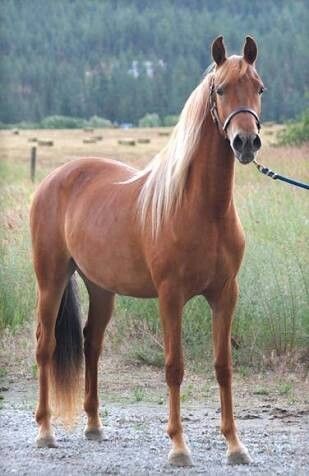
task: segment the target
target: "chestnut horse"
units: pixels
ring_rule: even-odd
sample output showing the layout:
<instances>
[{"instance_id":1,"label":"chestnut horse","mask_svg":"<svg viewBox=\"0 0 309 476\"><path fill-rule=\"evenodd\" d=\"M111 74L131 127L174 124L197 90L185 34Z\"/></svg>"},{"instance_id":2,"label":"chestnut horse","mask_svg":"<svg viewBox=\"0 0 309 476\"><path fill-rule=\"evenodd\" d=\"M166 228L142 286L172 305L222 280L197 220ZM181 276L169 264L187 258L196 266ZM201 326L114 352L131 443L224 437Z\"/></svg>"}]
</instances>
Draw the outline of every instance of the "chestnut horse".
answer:
<instances>
[{"instance_id":1,"label":"chestnut horse","mask_svg":"<svg viewBox=\"0 0 309 476\"><path fill-rule=\"evenodd\" d=\"M166 379L169 390L169 416L167 429L172 445L168 459L171 464L182 466L192 465L190 451L185 441L180 412L180 391L184 370L181 336L182 311L186 302L194 296L204 295L212 309L213 327L214 366L220 389L221 409L221 429L228 446L228 463L250 463L250 457L246 448L241 442L234 421L232 399L231 326L238 290L236 277L243 257L245 240L233 198L234 167L235 157L243 164L251 163L261 145L259 133L260 95L264 88L254 66L257 54L256 42L251 38L246 38L242 56L227 57L222 37L218 37L212 45L213 67L189 97L167 145L144 170L139 171L116 161L90 158L71 161L53 172L42 182L35 195L31 211L31 224L34 266L38 285L37 361L39 372L39 399L36 415L39 431L37 442L39 447L52 447L56 445L51 423L51 392L54 393L63 415L69 418L76 402L83 357L81 328L72 281L73 272L77 271L85 282L90 301L88 318L84 330L85 378L85 395L84 406L88 419L85 435L88 439L102 439L102 427L98 411L97 366L105 329L111 317L115 294L144 298L159 297L160 317L164 334Z\"/></svg>"}]
</instances>

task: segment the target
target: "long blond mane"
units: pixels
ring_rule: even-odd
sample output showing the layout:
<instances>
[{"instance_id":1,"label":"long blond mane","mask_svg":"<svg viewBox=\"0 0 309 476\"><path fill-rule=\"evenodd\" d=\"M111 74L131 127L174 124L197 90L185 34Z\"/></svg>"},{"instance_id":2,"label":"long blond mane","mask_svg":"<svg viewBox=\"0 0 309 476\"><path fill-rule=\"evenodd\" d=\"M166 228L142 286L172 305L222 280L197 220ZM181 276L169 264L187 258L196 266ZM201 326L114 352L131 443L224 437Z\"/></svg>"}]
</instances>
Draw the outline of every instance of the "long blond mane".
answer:
<instances>
[{"instance_id":1,"label":"long blond mane","mask_svg":"<svg viewBox=\"0 0 309 476\"><path fill-rule=\"evenodd\" d=\"M149 212L153 237L157 237L163 222L180 206L183 196L190 164L199 143L202 127L209 108L210 81L214 73L211 70L191 94L186 102L175 127L167 144L143 170L137 172L128 182L134 182L144 179L139 196L137 206L142 226L144 226ZM231 57L229 62L229 74L239 74L241 57ZM225 65L219 68L220 76L227 72Z\"/></svg>"}]
</instances>

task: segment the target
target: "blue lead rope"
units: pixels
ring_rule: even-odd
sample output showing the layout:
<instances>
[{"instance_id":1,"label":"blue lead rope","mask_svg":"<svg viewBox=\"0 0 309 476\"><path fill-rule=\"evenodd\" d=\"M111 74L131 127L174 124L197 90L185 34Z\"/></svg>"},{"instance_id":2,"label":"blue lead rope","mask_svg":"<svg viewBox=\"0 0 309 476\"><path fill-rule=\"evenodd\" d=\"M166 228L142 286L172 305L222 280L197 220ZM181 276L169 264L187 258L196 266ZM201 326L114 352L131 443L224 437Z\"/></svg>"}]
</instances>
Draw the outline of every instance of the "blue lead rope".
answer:
<instances>
[{"instance_id":1,"label":"blue lead rope","mask_svg":"<svg viewBox=\"0 0 309 476\"><path fill-rule=\"evenodd\" d=\"M257 160L253 160L259 172L273 179L274 180L279 180L287 183L304 189L309 190L309 184L305 183L280 175L256 161Z\"/></svg>"}]
</instances>

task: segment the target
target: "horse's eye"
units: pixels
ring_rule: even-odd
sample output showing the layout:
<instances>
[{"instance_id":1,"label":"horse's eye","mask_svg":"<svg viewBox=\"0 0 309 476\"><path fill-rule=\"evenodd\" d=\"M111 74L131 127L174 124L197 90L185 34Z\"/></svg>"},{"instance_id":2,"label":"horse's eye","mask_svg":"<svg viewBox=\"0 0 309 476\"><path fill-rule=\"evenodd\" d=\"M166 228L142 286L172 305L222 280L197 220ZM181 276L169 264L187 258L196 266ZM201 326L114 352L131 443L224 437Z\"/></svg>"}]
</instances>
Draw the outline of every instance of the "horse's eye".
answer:
<instances>
[{"instance_id":1,"label":"horse's eye","mask_svg":"<svg viewBox=\"0 0 309 476\"><path fill-rule=\"evenodd\" d=\"M259 89L258 94L261 95L264 91L265 90L264 86L261 86Z\"/></svg>"},{"instance_id":2,"label":"horse's eye","mask_svg":"<svg viewBox=\"0 0 309 476\"><path fill-rule=\"evenodd\" d=\"M224 94L224 90L223 87L219 87L216 89L216 93L221 96Z\"/></svg>"}]
</instances>

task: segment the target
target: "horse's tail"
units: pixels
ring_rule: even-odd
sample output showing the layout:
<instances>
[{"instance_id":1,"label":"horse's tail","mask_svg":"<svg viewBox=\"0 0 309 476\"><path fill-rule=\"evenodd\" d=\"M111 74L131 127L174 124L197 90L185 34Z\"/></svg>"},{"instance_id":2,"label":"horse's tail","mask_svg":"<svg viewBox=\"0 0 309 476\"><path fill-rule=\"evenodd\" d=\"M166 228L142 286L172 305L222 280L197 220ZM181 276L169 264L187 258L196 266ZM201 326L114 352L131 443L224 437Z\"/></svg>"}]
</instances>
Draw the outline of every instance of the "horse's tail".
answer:
<instances>
[{"instance_id":1,"label":"horse's tail","mask_svg":"<svg viewBox=\"0 0 309 476\"><path fill-rule=\"evenodd\" d=\"M83 359L83 340L78 295L76 282L71 278L66 288L62 298L57 318L55 330L56 346L53 356L51 375L51 391L53 408L57 416L67 425L71 425L74 421L77 412L77 408L80 403L82 386L81 374Z\"/></svg>"}]
</instances>

